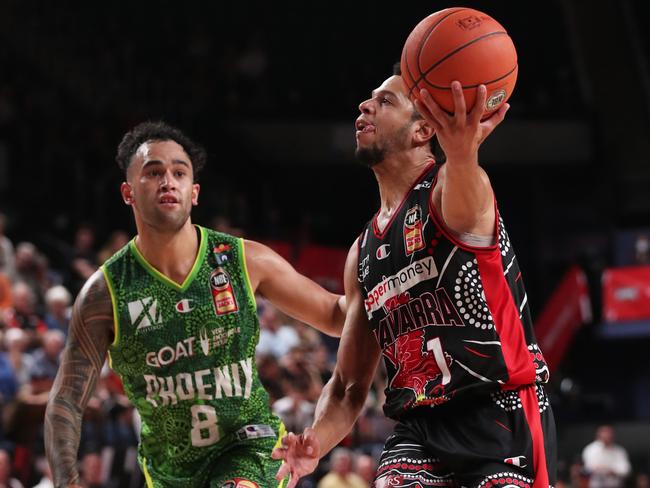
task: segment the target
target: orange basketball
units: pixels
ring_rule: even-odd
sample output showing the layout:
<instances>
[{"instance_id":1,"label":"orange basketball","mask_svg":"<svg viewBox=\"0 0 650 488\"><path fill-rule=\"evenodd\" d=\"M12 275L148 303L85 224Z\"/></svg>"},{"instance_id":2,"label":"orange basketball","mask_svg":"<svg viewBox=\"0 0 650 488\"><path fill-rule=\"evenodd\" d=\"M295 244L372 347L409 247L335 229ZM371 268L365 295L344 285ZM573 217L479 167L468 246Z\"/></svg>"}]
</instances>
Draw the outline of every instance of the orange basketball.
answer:
<instances>
[{"instance_id":1,"label":"orange basketball","mask_svg":"<svg viewBox=\"0 0 650 488\"><path fill-rule=\"evenodd\" d=\"M496 110L510 98L516 82L518 69L516 48L505 29L489 15L470 8L450 8L432 14L421 21L410 34L403 48L401 60L402 76L409 90L409 95L413 100L422 88L426 89L443 109L450 113L455 110L450 86L453 80L461 81L468 111L474 106L478 85L483 84L487 87L486 113L484 118Z\"/></svg>"}]
</instances>

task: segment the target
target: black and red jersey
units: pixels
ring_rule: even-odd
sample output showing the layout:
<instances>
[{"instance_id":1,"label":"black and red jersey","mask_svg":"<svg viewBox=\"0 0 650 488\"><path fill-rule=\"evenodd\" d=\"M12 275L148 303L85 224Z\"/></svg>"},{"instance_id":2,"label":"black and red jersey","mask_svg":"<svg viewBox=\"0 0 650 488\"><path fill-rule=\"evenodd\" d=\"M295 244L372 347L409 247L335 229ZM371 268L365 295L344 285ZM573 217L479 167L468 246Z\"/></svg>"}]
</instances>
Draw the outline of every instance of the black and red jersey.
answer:
<instances>
[{"instance_id":1,"label":"black and red jersey","mask_svg":"<svg viewBox=\"0 0 650 488\"><path fill-rule=\"evenodd\" d=\"M444 227L431 202L431 195L440 165L432 164L418 178L384 230L378 230L375 216L366 226L359 239L358 276L370 325L382 350L388 378L385 412L388 417L399 418L404 412L416 407L440 405L458 397L481 391L509 390L524 385L548 381L548 369L535 340L523 281L516 257L501 219L497 212L497 242L491 247L474 247L464 244Z\"/></svg>"}]
</instances>

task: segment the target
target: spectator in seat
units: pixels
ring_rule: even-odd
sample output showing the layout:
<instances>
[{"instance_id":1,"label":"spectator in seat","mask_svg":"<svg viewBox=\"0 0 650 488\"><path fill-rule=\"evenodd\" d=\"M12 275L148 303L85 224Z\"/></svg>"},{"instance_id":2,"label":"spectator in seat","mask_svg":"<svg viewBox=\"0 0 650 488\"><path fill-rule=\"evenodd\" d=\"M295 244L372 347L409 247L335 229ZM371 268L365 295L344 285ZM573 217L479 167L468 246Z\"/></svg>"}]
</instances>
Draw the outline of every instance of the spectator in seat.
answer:
<instances>
[{"instance_id":1,"label":"spectator in seat","mask_svg":"<svg viewBox=\"0 0 650 488\"><path fill-rule=\"evenodd\" d=\"M585 469L589 476L589 488L622 488L626 477L630 474L631 468L627 452L623 447L614 443L615 433L613 427L609 425L603 425L597 428L596 439L585 447L582 454Z\"/></svg>"},{"instance_id":2,"label":"spectator in seat","mask_svg":"<svg viewBox=\"0 0 650 488\"><path fill-rule=\"evenodd\" d=\"M367 488L369 484L353 471L353 453L349 449L340 447L333 450L330 459L330 470L320 481L316 487L320 488Z\"/></svg>"},{"instance_id":3,"label":"spectator in seat","mask_svg":"<svg viewBox=\"0 0 650 488\"><path fill-rule=\"evenodd\" d=\"M311 382L309 377L303 375L299 376L294 376L288 375L284 381L284 388L287 395L273 403L273 412L281 418L287 430L294 432L300 432L313 423L315 408L315 403L309 401L309 392L311 388Z\"/></svg>"},{"instance_id":4,"label":"spectator in seat","mask_svg":"<svg viewBox=\"0 0 650 488\"><path fill-rule=\"evenodd\" d=\"M13 301L13 307L5 312L5 324L11 328L19 328L26 332L29 338L29 347L30 349L38 345L38 337L47 330L47 326L40 316L35 312L36 299L35 294L28 284L21 282L17 282L12 289Z\"/></svg>"},{"instance_id":5,"label":"spectator in seat","mask_svg":"<svg viewBox=\"0 0 650 488\"><path fill-rule=\"evenodd\" d=\"M281 357L288 353L293 347L299 345L299 336L293 327L283 324L280 313L269 301L258 300L258 312L260 324L260 338L256 350L258 354L270 354L277 358Z\"/></svg>"},{"instance_id":6,"label":"spectator in seat","mask_svg":"<svg viewBox=\"0 0 650 488\"><path fill-rule=\"evenodd\" d=\"M375 459L371 456L366 454L362 454L357 458L356 467L356 472L363 480L366 486L372 486L373 482L374 482L377 465Z\"/></svg>"},{"instance_id":7,"label":"spectator in seat","mask_svg":"<svg viewBox=\"0 0 650 488\"><path fill-rule=\"evenodd\" d=\"M25 352L28 345L28 336L26 332L19 328L11 328L6 330L3 339L5 350L3 354L10 363L16 380L18 389L20 389L30 381L30 373L34 360L32 356Z\"/></svg>"},{"instance_id":8,"label":"spectator in seat","mask_svg":"<svg viewBox=\"0 0 650 488\"><path fill-rule=\"evenodd\" d=\"M48 330L58 330L62 332L67 336L68 328L70 317L70 311L71 295L64 286L58 285L49 289L45 295L45 299L47 310L44 320Z\"/></svg>"}]
</instances>

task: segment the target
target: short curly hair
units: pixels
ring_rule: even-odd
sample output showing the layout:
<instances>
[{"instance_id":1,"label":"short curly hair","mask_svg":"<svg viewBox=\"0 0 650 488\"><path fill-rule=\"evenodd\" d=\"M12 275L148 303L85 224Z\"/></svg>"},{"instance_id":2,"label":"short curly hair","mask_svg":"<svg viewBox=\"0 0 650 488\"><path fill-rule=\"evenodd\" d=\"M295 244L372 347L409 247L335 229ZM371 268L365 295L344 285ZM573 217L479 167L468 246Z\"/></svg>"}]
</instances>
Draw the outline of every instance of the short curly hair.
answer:
<instances>
[{"instance_id":1,"label":"short curly hair","mask_svg":"<svg viewBox=\"0 0 650 488\"><path fill-rule=\"evenodd\" d=\"M116 161L119 167L123 170L125 174L132 161L134 155L142 144L151 141L173 141L180 145L190 158L195 178L205 164L207 157L205 149L200 145L196 143L179 129L168 124L162 121L147 121L139 124L125 134L117 149Z\"/></svg>"}]
</instances>

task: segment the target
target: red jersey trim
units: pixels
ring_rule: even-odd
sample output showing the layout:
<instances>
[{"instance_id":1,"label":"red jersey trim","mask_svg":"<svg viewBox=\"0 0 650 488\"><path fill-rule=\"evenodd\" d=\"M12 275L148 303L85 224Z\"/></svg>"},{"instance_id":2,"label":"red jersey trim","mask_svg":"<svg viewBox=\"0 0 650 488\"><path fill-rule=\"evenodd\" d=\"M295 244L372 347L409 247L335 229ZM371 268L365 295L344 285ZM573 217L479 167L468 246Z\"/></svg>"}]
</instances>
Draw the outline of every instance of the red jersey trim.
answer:
<instances>
[{"instance_id":1,"label":"red jersey trim","mask_svg":"<svg viewBox=\"0 0 650 488\"><path fill-rule=\"evenodd\" d=\"M503 265L500 252L496 251L489 253L479 253L475 254L487 304L494 321L496 331L500 337L502 353L508 374L508 381L501 387L506 390L514 389L522 385L534 384L536 376L536 369L525 340L524 327L520 318L520 313L504 275Z\"/></svg>"},{"instance_id":2,"label":"red jersey trim","mask_svg":"<svg viewBox=\"0 0 650 488\"><path fill-rule=\"evenodd\" d=\"M523 408L531 435L532 441L534 480L532 488L549 488L549 477L546 459L546 455L539 403L535 386L532 385L519 391L519 395Z\"/></svg>"},{"instance_id":3,"label":"red jersey trim","mask_svg":"<svg viewBox=\"0 0 650 488\"><path fill-rule=\"evenodd\" d=\"M433 162L427 166L414 182L403 198L399 206L390 218L383 231L380 231L376 221L381 208L377 212L372 219L372 227L374 235L379 239L383 239L391 227L395 218L401 211L403 206L412 192L415 186L422 180L435 164L436 164L434 159Z\"/></svg>"},{"instance_id":4,"label":"red jersey trim","mask_svg":"<svg viewBox=\"0 0 650 488\"><path fill-rule=\"evenodd\" d=\"M494 232L495 244L483 247L469 245L462 242L450 232L437 212L433 203L433 191L437 183L438 174L436 174L430 191L430 195L428 201L429 213L432 219L435 221L436 225L445 237L455 245L464 250L472 252L489 252L498 249L499 224L499 217L496 197L494 197L493 201L495 216L495 228Z\"/></svg>"}]
</instances>

